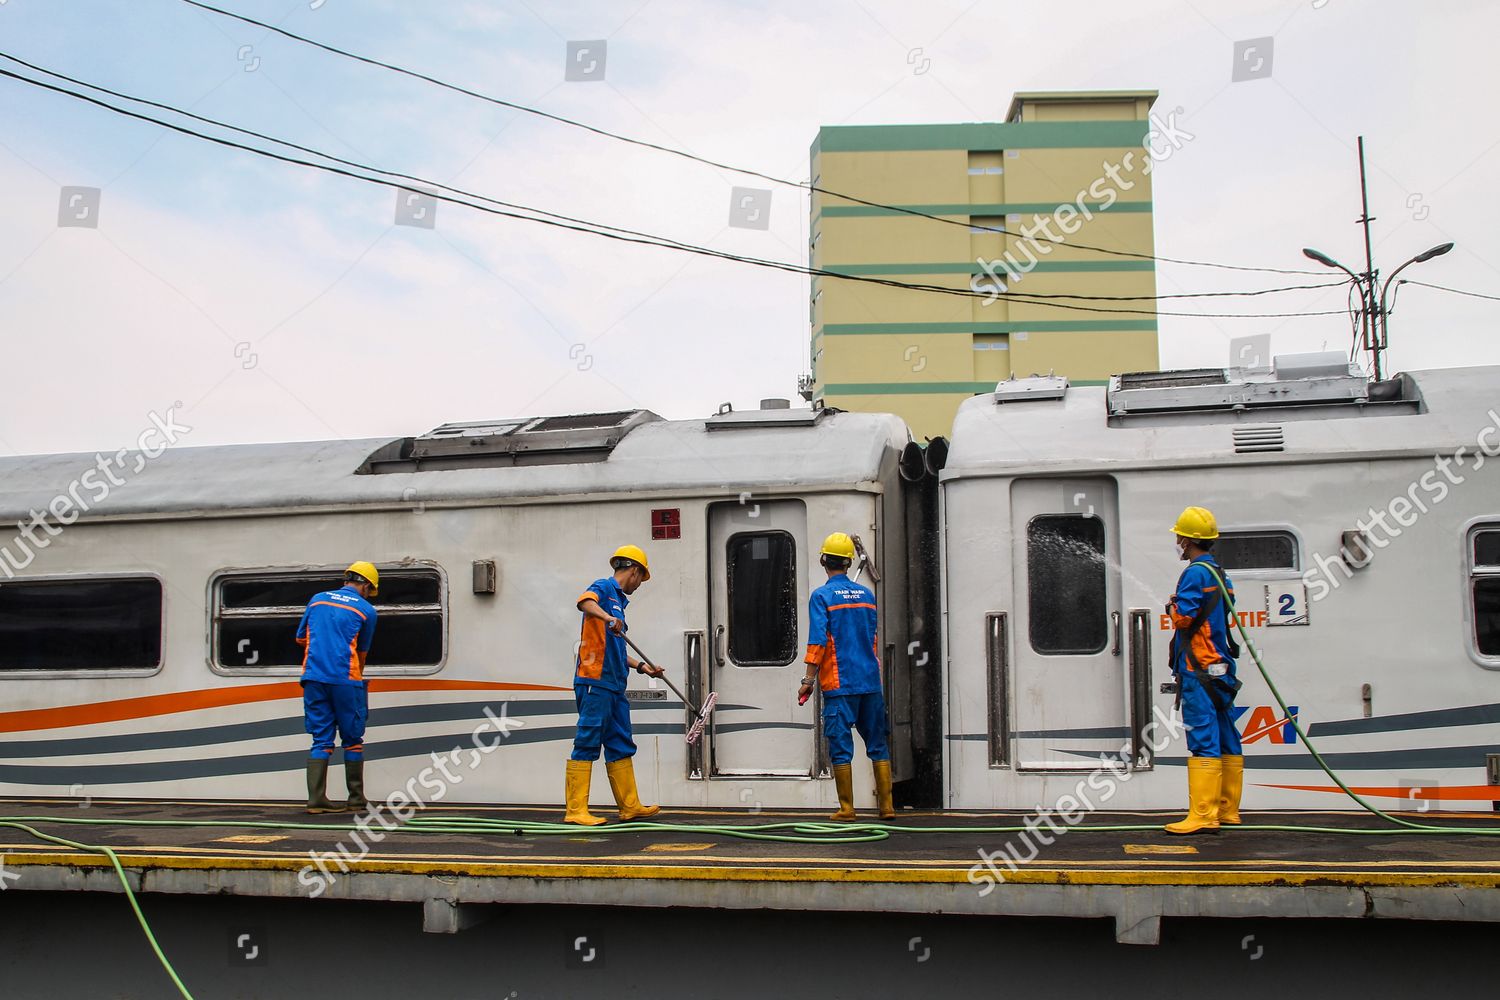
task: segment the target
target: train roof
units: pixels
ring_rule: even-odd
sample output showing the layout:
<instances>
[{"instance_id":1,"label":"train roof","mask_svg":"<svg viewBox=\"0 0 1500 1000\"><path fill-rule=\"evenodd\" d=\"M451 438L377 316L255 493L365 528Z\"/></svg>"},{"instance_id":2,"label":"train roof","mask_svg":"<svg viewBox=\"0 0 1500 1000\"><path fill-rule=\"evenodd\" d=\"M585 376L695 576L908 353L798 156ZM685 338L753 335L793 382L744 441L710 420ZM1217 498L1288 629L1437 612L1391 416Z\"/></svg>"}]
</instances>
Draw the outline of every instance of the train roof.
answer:
<instances>
[{"instance_id":1,"label":"train roof","mask_svg":"<svg viewBox=\"0 0 1500 1000\"><path fill-rule=\"evenodd\" d=\"M1271 463L1449 454L1466 444L1472 452L1483 428L1500 422L1500 365L1413 372L1372 384L1345 362L1340 373L1285 361L1281 370L1210 369L1117 376L1107 386L1071 387L1060 377L1037 376L1000 383L995 392L974 396L959 407L943 478L1150 467Z\"/></svg>"},{"instance_id":2,"label":"train roof","mask_svg":"<svg viewBox=\"0 0 1500 1000\"><path fill-rule=\"evenodd\" d=\"M245 511L609 494L827 487L875 482L893 466L910 437L904 422L891 415L781 408L720 414L705 420L665 420L647 411L446 425L417 437L198 447L174 446L148 462L134 451L111 470L124 482L90 507L86 517L215 514ZM99 493L90 486L108 482L95 468L98 455L75 453L0 458L0 517L14 520L42 510L71 487L87 501Z\"/></svg>"}]
</instances>

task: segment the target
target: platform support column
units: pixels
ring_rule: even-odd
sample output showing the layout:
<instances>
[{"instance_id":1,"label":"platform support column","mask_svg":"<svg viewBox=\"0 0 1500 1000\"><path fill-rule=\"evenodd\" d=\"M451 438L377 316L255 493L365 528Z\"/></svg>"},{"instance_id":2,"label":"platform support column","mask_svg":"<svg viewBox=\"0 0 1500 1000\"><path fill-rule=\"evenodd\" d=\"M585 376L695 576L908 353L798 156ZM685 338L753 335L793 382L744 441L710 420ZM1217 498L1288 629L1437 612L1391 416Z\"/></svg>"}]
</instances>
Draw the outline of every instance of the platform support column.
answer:
<instances>
[{"instance_id":1,"label":"platform support column","mask_svg":"<svg viewBox=\"0 0 1500 1000\"><path fill-rule=\"evenodd\" d=\"M1148 900L1134 898L1135 894L1126 893L1115 915L1116 939L1119 944L1144 945L1156 945L1160 943L1161 915L1159 906L1148 905Z\"/></svg>"},{"instance_id":2,"label":"platform support column","mask_svg":"<svg viewBox=\"0 0 1500 1000\"><path fill-rule=\"evenodd\" d=\"M488 906L456 903L445 899L430 898L423 901L423 930L427 933L454 934L490 919L494 913L494 906Z\"/></svg>"}]
</instances>

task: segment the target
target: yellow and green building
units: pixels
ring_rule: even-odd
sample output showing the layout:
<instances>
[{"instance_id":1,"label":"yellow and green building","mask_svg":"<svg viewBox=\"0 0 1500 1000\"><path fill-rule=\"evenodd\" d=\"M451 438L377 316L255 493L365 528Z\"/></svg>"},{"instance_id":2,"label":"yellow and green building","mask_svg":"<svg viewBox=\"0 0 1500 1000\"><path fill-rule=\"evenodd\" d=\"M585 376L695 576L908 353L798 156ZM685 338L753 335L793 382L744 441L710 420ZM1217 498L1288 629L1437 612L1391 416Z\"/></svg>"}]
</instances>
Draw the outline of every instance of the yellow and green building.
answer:
<instances>
[{"instance_id":1,"label":"yellow and green building","mask_svg":"<svg viewBox=\"0 0 1500 1000\"><path fill-rule=\"evenodd\" d=\"M1112 374L1158 368L1157 324L1152 301L1026 300L1018 295L1149 296L1156 294L1149 147L1171 150L1152 130L1153 91L1017 93L1004 123L823 127L810 151L813 186L854 196L858 201L814 193L811 201L810 264L831 272L982 292L985 299L819 276L811 279L811 397L842 409L893 412L904 417L919 437L947 435L959 403L1007 378L1054 372L1078 384L1101 384ZM1141 312L1093 312L1047 306L1047 301ZM1080 248L1077 242L1146 256L1120 256ZM902 211L938 216L941 222Z\"/></svg>"}]
</instances>

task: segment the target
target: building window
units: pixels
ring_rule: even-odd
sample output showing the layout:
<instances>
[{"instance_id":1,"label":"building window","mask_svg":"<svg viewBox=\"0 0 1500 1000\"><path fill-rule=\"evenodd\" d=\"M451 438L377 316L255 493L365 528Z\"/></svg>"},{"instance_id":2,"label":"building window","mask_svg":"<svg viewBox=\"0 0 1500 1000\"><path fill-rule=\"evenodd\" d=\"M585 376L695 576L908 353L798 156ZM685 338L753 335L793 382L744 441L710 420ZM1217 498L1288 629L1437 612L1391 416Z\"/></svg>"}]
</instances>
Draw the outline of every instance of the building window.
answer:
<instances>
[{"instance_id":1,"label":"building window","mask_svg":"<svg viewBox=\"0 0 1500 1000\"><path fill-rule=\"evenodd\" d=\"M0 583L0 672L136 671L149 673L161 668L162 657L163 588L160 580L149 577L40 580L16 580Z\"/></svg>"},{"instance_id":2,"label":"building window","mask_svg":"<svg viewBox=\"0 0 1500 1000\"><path fill-rule=\"evenodd\" d=\"M1500 523L1480 526L1471 532L1469 543L1469 571L1475 647L1480 656L1500 658Z\"/></svg>"},{"instance_id":3,"label":"building window","mask_svg":"<svg viewBox=\"0 0 1500 1000\"><path fill-rule=\"evenodd\" d=\"M1103 521L1097 517L1072 515L1046 515L1033 518L1027 527L1028 565L1029 638L1035 652L1046 655L1087 655L1103 651L1107 641L1108 623L1105 530Z\"/></svg>"},{"instance_id":4,"label":"building window","mask_svg":"<svg viewBox=\"0 0 1500 1000\"><path fill-rule=\"evenodd\" d=\"M785 531L734 534L728 542L728 642L730 659L739 666L781 666L792 662L798 651L796 551L793 537Z\"/></svg>"},{"instance_id":5,"label":"building window","mask_svg":"<svg viewBox=\"0 0 1500 1000\"><path fill-rule=\"evenodd\" d=\"M342 587L342 572L335 570L269 573L223 573L213 582L214 606L213 667L227 673L283 675L300 673L304 652L294 638L301 616L313 594ZM435 568L388 570L381 573L379 595L372 601L379 615L366 667L366 676L432 672L442 664L446 653L445 586L441 573Z\"/></svg>"},{"instance_id":6,"label":"building window","mask_svg":"<svg viewBox=\"0 0 1500 1000\"><path fill-rule=\"evenodd\" d=\"M1296 572L1300 566L1297 541L1293 532L1281 530L1258 530L1254 531L1224 531L1215 542L1213 550L1216 559L1224 569L1232 571L1270 570Z\"/></svg>"}]
</instances>

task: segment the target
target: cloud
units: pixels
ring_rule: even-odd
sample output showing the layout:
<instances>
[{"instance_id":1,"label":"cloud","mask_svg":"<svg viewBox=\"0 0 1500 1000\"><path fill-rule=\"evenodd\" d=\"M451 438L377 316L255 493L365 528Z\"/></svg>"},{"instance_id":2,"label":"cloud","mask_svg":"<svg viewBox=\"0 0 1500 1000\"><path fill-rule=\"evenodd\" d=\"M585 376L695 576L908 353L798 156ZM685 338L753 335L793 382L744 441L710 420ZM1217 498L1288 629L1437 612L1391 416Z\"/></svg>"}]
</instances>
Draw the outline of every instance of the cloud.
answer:
<instances>
[{"instance_id":1,"label":"cloud","mask_svg":"<svg viewBox=\"0 0 1500 1000\"><path fill-rule=\"evenodd\" d=\"M0 315L29 362L0 401L0 446L27 452L94 448L176 398L196 407L193 443L418 433L443 421L641 405L680 418L792 391L808 359L807 279L584 236L441 204L435 231L394 225L394 192L205 146L7 84L12 123L0 152L0 277ZM1161 255L1302 269L1304 244L1359 263L1354 135L1369 136L1379 258L1386 270L1428 245L1455 238L1460 250L1420 269L1422 279L1494 292L1500 285L1497 208L1486 192L1500 130L1469 122L1450 94L1493 92L1498 70L1479 49L1500 15L1481 5L1433 17L1390 2L1380 18L1264 0L1206 18L1167 0L1139 5L1123 18L1110 6L840 4L810 7L655 0L638 7L596 3L561 15L471 2L435 11L396 3L295 12L288 27L598 125L797 181L806 178L808 147L820 124L999 119L1014 89L1156 87L1198 137L1156 175L1156 248ZM804 262L808 205L802 193L502 109L167 6L130 21L131 59L114 43L127 22L14 5L4 13L26 57L289 138L525 204L757 256ZM1398 368L1500 360L1491 305L1407 287L1391 325ZM1176 366L1223 363L1229 336L1273 330L1275 351L1347 347L1348 321L1339 316L1297 321L1162 319L1162 362ZM1210 291L1316 280L1163 264L1159 291ZM56 230L57 186L77 182L105 187L100 230ZM600 37L610 44L605 83L563 83L565 39ZM1276 36L1274 78L1230 84L1232 41ZM727 228L733 185L773 188L769 231ZM1341 292L1219 301L1245 312L1343 308ZM235 57L241 39L256 45L262 67L247 74ZM248 13L277 20L283 4L245 4ZM1419 221L1406 205L1415 192L1432 211ZM931 65L919 75L909 54L918 47ZM1391 54L1371 67L1364 52Z\"/></svg>"}]
</instances>

